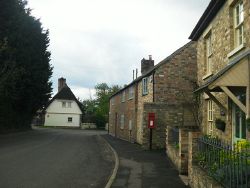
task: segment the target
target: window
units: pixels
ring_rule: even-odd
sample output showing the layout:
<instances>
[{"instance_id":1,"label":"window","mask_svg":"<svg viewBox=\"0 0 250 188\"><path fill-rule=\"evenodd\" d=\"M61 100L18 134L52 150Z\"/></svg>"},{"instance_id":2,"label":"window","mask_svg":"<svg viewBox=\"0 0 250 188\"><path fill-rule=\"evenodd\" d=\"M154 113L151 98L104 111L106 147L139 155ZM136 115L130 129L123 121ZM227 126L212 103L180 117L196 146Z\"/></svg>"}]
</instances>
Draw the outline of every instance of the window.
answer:
<instances>
[{"instance_id":1,"label":"window","mask_svg":"<svg viewBox=\"0 0 250 188\"><path fill-rule=\"evenodd\" d=\"M120 128L123 129L124 127L124 123L125 119L124 115L121 115L120 124Z\"/></svg>"},{"instance_id":2,"label":"window","mask_svg":"<svg viewBox=\"0 0 250 188\"><path fill-rule=\"evenodd\" d=\"M128 99L132 99L134 96L134 87L132 85L129 89L129 95Z\"/></svg>"},{"instance_id":3,"label":"window","mask_svg":"<svg viewBox=\"0 0 250 188\"><path fill-rule=\"evenodd\" d=\"M68 117L68 121L69 123L73 122L73 118L72 117Z\"/></svg>"},{"instance_id":4,"label":"window","mask_svg":"<svg viewBox=\"0 0 250 188\"><path fill-rule=\"evenodd\" d=\"M212 121L214 121L213 112L214 111L213 106L213 102L214 101L210 100L208 102L208 111L207 109L208 115L207 114L208 118L208 135L212 135L213 131L213 126L214 122Z\"/></svg>"},{"instance_id":5,"label":"window","mask_svg":"<svg viewBox=\"0 0 250 188\"><path fill-rule=\"evenodd\" d=\"M148 94L148 78L146 77L147 78L143 78L142 81L142 95L144 95Z\"/></svg>"},{"instance_id":6,"label":"window","mask_svg":"<svg viewBox=\"0 0 250 188\"><path fill-rule=\"evenodd\" d=\"M114 98L111 98L111 105L114 105Z\"/></svg>"},{"instance_id":7,"label":"window","mask_svg":"<svg viewBox=\"0 0 250 188\"><path fill-rule=\"evenodd\" d=\"M205 39L206 51L206 64L207 74L213 73L212 72L212 63L211 59L212 53L212 41L211 32L210 32Z\"/></svg>"},{"instance_id":8,"label":"window","mask_svg":"<svg viewBox=\"0 0 250 188\"><path fill-rule=\"evenodd\" d=\"M244 16L243 1L241 1L235 5L234 12L234 27L235 43L235 47L237 47L243 44L244 37L243 33L244 31L243 24L244 20Z\"/></svg>"},{"instance_id":9,"label":"window","mask_svg":"<svg viewBox=\"0 0 250 188\"><path fill-rule=\"evenodd\" d=\"M62 107L65 108L66 108L66 102L64 100L62 103Z\"/></svg>"},{"instance_id":10,"label":"window","mask_svg":"<svg viewBox=\"0 0 250 188\"><path fill-rule=\"evenodd\" d=\"M73 102L67 102L68 106L68 108L71 108L71 103Z\"/></svg>"},{"instance_id":11,"label":"window","mask_svg":"<svg viewBox=\"0 0 250 188\"><path fill-rule=\"evenodd\" d=\"M132 120L129 120L129 130L132 131Z\"/></svg>"},{"instance_id":12,"label":"window","mask_svg":"<svg viewBox=\"0 0 250 188\"><path fill-rule=\"evenodd\" d=\"M121 102L125 102L125 91L122 92Z\"/></svg>"}]
</instances>

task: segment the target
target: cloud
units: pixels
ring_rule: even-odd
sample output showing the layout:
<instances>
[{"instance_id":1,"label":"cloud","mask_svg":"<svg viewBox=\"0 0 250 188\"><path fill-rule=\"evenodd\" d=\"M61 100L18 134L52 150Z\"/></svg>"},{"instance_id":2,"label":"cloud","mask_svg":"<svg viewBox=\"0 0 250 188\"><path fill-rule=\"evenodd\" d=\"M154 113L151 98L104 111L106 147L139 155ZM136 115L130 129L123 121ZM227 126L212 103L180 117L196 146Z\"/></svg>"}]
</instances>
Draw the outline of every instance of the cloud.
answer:
<instances>
[{"instance_id":1,"label":"cloud","mask_svg":"<svg viewBox=\"0 0 250 188\"><path fill-rule=\"evenodd\" d=\"M132 70L140 67L140 62L143 57L147 58L148 55L153 55L156 64L187 42L189 35L208 4L209 0L198 1L194 0L187 1L183 0L104 0L71 0L70 2L65 0L29 0L29 5L33 10L33 15L41 19L44 27L49 29L51 42L50 49L52 53L51 62L54 67L54 73L52 79L54 88L57 88L57 79L60 77L65 77L68 84L77 95L83 97L88 96L88 88L93 88L98 83L105 82L111 85L116 84L122 85L126 84L132 80Z\"/></svg>"},{"instance_id":2,"label":"cloud","mask_svg":"<svg viewBox=\"0 0 250 188\"><path fill-rule=\"evenodd\" d=\"M93 99L97 96L95 96L95 91L94 89L86 88L75 86L71 86L71 89L75 95L80 101L88 99Z\"/></svg>"}]
</instances>

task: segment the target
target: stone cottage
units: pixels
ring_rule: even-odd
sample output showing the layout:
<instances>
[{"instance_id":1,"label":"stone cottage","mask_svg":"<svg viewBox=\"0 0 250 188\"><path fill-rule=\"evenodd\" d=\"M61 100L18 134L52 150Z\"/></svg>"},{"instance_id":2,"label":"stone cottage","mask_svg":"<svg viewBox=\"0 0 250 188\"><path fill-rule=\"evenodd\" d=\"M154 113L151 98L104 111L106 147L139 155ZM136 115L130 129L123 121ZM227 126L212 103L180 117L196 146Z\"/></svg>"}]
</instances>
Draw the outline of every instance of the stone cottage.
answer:
<instances>
[{"instance_id":1,"label":"stone cottage","mask_svg":"<svg viewBox=\"0 0 250 188\"><path fill-rule=\"evenodd\" d=\"M148 119L149 113L154 113L156 126L152 131L152 148L166 148L166 126L173 127L175 120L170 120L168 125L166 118L170 117L170 111L175 110L175 113L179 113L179 124L175 127L178 133L179 126L183 126L183 121L184 115L183 111L185 104L193 100L193 91L196 86L196 74L197 70L196 57L196 42L189 42L162 61L155 66L151 56L147 60L142 58L141 65L141 76L113 95L110 99L109 130L110 134L126 140L131 140L140 144L145 148L149 148L150 144L150 132L148 126ZM187 126L196 126L192 118L192 120L188 121ZM190 114L185 116L190 117Z\"/></svg>"},{"instance_id":2,"label":"stone cottage","mask_svg":"<svg viewBox=\"0 0 250 188\"><path fill-rule=\"evenodd\" d=\"M250 118L250 30L250 1L246 0L211 0L211 1L192 32L189 38L193 41L197 41L198 87L195 91L196 95L200 97L200 113L202 118L200 127L201 135L209 135L209 137L216 138L232 146L239 141L250 140L250 133L247 128L246 118ZM190 169L190 184L194 187L202 186L202 182L197 182L200 172L196 171L196 173ZM207 188L213 184L207 182ZM189 141L192 142L192 137ZM192 143L189 144L192 148Z\"/></svg>"}]
</instances>

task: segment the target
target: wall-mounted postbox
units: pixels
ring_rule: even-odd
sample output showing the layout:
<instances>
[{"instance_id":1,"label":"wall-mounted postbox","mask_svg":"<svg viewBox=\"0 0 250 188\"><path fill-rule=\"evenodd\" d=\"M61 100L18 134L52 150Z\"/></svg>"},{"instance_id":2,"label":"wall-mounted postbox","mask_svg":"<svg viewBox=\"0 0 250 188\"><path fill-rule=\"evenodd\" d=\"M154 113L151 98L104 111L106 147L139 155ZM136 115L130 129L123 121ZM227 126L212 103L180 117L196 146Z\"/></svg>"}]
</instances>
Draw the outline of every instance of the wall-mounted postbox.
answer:
<instances>
[{"instance_id":1,"label":"wall-mounted postbox","mask_svg":"<svg viewBox=\"0 0 250 188\"><path fill-rule=\"evenodd\" d=\"M148 113L148 128L152 128L151 129L156 127L155 122L155 113Z\"/></svg>"}]
</instances>

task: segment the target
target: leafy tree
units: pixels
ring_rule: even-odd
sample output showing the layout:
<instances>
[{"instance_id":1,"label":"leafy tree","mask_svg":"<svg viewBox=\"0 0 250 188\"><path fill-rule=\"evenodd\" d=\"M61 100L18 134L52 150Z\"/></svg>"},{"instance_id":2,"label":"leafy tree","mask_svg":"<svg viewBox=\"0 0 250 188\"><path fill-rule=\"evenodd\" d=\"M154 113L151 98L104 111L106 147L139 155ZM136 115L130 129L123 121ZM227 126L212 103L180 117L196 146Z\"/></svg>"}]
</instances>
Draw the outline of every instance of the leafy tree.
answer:
<instances>
[{"instance_id":1,"label":"leafy tree","mask_svg":"<svg viewBox=\"0 0 250 188\"><path fill-rule=\"evenodd\" d=\"M109 86L105 83L100 83L95 86L96 94L96 99L92 100L87 100L83 101L84 110L83 119L84 122L94 122L99 127L104 127L108 120L109 106L109 100L110 96L116 92L121 89L121 87L117 85Z\"/></svg>"},{"instance_id":2,"label":"leafy tree","mask_svg":"<svg viewBox=\"0 0 250 188\"><path fill-rule=\"evenodd\" d=\"M36 111L44 105L49 99L51 91L51 83L49 80L52 74L52 68L49 63L50 59L50 53L47 49L49 45L49 34L47 30L44 30L39 20L30 15L31 11L27 7L26 9L27 1L23 0L0 0L0 5L1 9L0 14L0 90L0 130L11 129L25 129L30 127L31 120Z\"/></svg>"}]
</instances>

